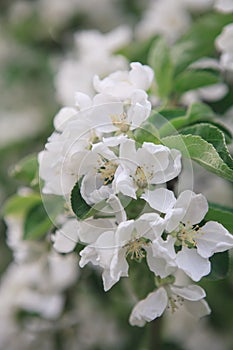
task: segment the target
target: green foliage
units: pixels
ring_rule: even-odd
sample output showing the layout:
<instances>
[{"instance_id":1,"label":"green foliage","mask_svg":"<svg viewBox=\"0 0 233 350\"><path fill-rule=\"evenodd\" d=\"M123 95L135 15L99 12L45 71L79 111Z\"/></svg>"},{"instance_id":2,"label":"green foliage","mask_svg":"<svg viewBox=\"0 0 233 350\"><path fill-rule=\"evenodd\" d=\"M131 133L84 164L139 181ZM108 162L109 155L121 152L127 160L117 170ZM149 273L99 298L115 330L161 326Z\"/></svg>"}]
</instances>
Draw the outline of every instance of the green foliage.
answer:
<instances>
[{"instance_id":1,"label":"green foliage","mask_svg":"<svg viewBox=\"0 0 233 350\"><path fill-rule=\"evenodd\" d=\"M170 53L170 49L164 38L158 38L154 43L151 48L148 59L149 64L153 69L155 73L155 78L158 89L158 93L161 98L165 98L169 96L172 88L173 78L173 65Z\"/></svg>"},{"instance_id":2,"label":"green foliage","mask_svg":"<svg viewBox=\"0 0 233 350\"><path fill-rule=\"evenodd\" d=\"M198 20L193 22L193 24L184 36L179 40L175 44L172 49L173 62L175 62L175 75L177 75L184 71L189 65L199 59L204 57L213 55L215 52L215 39L221 32L223 27L233 21L233 16L219 13L209 13L204 15Z\"/></svg>"},{"instance_id":3,"label":"green foliage","mask_svg":"<svg viewBox=\"0 0 233 350\"><path fill-rule=\"evenodd\" d=\"M220 176L233 182L233 171L224 161L220 156L212 144L208 142L201 137L196 135L181 135L169 136L162 139L163 144L170 148L175 148L181 151L183 157L190 158L195 161L208 170Z\"/></svg>"},{"instance_id":4,"label":"green foliage","mask_svg":"<svg viewBox=\"0 0 233 350\"><path fill-rule=\"evenodd\" d=\"M192 90L210 85L215 84L219 82L219 78L216 74L202 70L200 70L188 69L179 74L176 78L174 82L174 92L179 94L183 94L187 91Z\"/></svg>"},{"instance_id":5,"label":"green foliage","mask_svg":"<svg viewBox=\"0 0 233 350\"><path fill-rule=\"evenodd\" d=\"M146 121L138 128L134 131L134 137L135 141L141 144L143 144L143 142L151 142L156 144L160 144L159 135L159 133L157 129L154 125L154 124L148 121Z\"/></svg>"},{"instance_id":6,"label":"green foliage","mask_svg":"<svg viewBox=\"0 0 233 350\"><path fill-rule=\"evenodd\" d=\"M211 280L217 280L221 279L226 278L227 275L229 270L229 255L227 251L225 252L217 253L213 255L210 259L211 265L211 271L209 275L205 277Z\"/></svg>"},{"instance_id":7,"label":"green foliage","mask_svg":"<svg viewBox=\"0 0 233 350\"><path fill-rule=\"evenodd\" d=\"M49 218L47 213L42 203L40 203L30 208L30 209L27 213L25 218L24 225L24 232L23 239L27 239L28 240L33 239L37 239L43 237L51 228L53 224Z\"/></svg>"},{"instance_id":8,"label":"green foliage","mask_svg":"<svg viewBox=\"0 0 233 350\"><path fill-rule=\"evenodd\" d=\"M81 181L78 181L74 187L71 193L71 202L72 210L79 220L82 220L88 217L91 211L92 207L88 205L84 199L82 197L80 191Z\"/></svg>"},{"instance_id":9,"label":"green foliage","mask_svg":"<svg viewBox=\"0 0 233 350\"><path fill-rule=\"evenodd\" d=\"M27 196L14 195L8 199L5 203L3 208L2 213L5 216L12 216L25 217L26 214L30 208L36 205L41 202L41 198L39 194L35 193L32 193Z\"/></svg>"},{"instance_id":10,"label":"green foliage","mask_svg":"<svg viewBox=\"0 0 233 350\"><path fill-rule=\"evenodd\" d=\"M11 172L11 176L20 181L26 185L33 187L37 186L39 182L38 171L38 163L37 156L35 155L29 155L23 159L15 165Z\"/></svg>"},{"instance_id":11,"label":"green foliage","mask_svg":"<svg viewBox=\"0 0 233 350\"><path fill-rule=\"evenodd\" d=\"M227 230L233 234L233 208L231 208L213 203L209 203L209 209L204 219L205 221L209 221L211 220L216 221L222 224Z\"/></svg>"},{"instance_id":12,"label":"green foliage","mask_svg":"<svg viewBox=\"0 0 233 350\"><path fill-rule=\"evenodd\" d=\"M194 135L198 135L208 142L211 143L220 156L227 165L227 166L233 170L233 160L226 145L225 138L223 132L215 126L212 125L207 123L200 123L190 127L181 130L181 133L187 135L189 134Z\"/></svg>"}]
</instances>

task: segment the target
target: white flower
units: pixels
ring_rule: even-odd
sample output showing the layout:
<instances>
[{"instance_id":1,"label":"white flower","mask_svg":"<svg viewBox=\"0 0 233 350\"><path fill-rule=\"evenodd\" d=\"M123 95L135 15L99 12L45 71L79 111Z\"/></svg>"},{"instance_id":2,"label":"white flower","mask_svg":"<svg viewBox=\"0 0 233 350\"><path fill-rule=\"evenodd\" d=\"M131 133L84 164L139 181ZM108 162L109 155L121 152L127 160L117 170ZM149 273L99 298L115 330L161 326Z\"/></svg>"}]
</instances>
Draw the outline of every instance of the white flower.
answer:
<instances>
[{"instance_id":1,"label":"white flower","mask_svg":"<svg viewBox=\"0 0 233 350\"><path fill-rule=\"evenodd\" d=\"M145 257L145 249L151 240L161 235L164 229L164 220L157 214L149 213L141 216L139 219L126 221L121 222L116 230L109 230L100 235L98 239L94 243L89 245L81 251L80 256L81 254L80 266L82 267L90 262L94 265L100 266L103 270L102 279L103 277L104 289L105 291L109 290L114 284L118 282L121 277L128 276L128 263L126 259L128 255L133 259L140 260Z\"/></svg>"},{"instance_id":2,"label":"white flower","mask_svg":"<svg viewBox=\"0 0 233 350\"><path fill-rule=\"evenodd\" d=\"M162 211L167 214L165 215L166 227L166 231L176 238L176 244L182 249L177 252L175 260L178 267L181 269L190 277L195 281L199 281L201 278L209 273L211 267L209 259L214 253L221 252L233 248L233 236L219 223L212 221L207 222L204 226L200 227L197 225L205 216L208 210L208 204L206 198L201 194L196 194L189 190L182 192L174 204L174 197L166 195L168 190L164 190L163 207ZM158 209L156 200L154 207L152 199L149 203L154 209Z\"/></svg>"},{"instance_id":3,"label":"white flower","mask_svg":"<svg viewBox=\"0 0 233 350\"><path fill-rule=\"evenodd\" d=\"M119 69L127 69L128 63L126 58L121 55L119 55L113 53L128 44L131 38L131 33L129 28L125 27L119 27L105 34L102 33L96 30L80 31L75 35L75 47L72 53L69 53L68 57L65 58L59 66L57 74L55 78L55 85L56 87L58 100L64 105L73 105L74 101L74 95L77 90L88 94L92 97L94 95L93 80L93 76L97 74L103 77L112 72Z\"/></svg>"},{"instance_id":4,"label":"white flower","mask_svg":"<svg viewBox=\"0 0 233 350\"><path fill-rule=\"evenodd\" d=\"M117 71L111 74L107 77L102 80L97 76L94 77L93 84L96 91L100 93L108 94L121 99L121 100L125 100L130 99L132 95L135 91L139 89L144 91L148 90L152 82L153 78L153 71L150 67L146 65L142 65L142 64L138 62L134 62L130 64L131 70L129 71Z\"/></svg>"},{"instance_id":5,"label":"white flower","mask_svg":"<svg viewBox=\"0 0 233 350\"><path fill-rule=\"evenodd\" d=\"M180 35L184 33L189 26L191 19L189 14L184 5L178 0L174 1L166 0L159 0L157 1L151 2L148 8L143 15L142 19L139 23L136 28L136 33L139 38L144 39L151 37L156 34L160 34L166 37L171 42L175 41Z\"/></svg>"},{"instance_id":6,"label":"white flower","mask_svg":"<svg viewBox=\"0 0 233 350\"><path fill-rule=\"evenodd\" d=\"M155 273L155 275L164 278L174 273L177 269L177 265L175 260L176 256L176 253L174 248L175 238L170 236L166 241L159 237L158 237L152 241L151 245L147 246L145 249L147 253L147 263L151 271Z\"/></svg>"},{"instance_id":7,"label":"white flower","mask_svg":"<svg viewBox=\"0 0 233 350\"><path fill-rule=\"evenodd\" d=\"M216 2L214 6L214 8L220 12L226 13L230 13L233 12L233 0L215 0Z\"/></svg>"},{"instance_id":8,"label":"white flower","mask_svg":"<svg viewBox=\"0 0 233 350\"><path fill-rule=\"evenodd\" d=\"M149 185L161 184L166 182L177 176L180 172L181 168L181 156L180 152L174 149L170 149L162 145L156 145L152 143L146 142L143 143L142 147L136 149L136 145L134 140L129 139L121 143L120 148L120 156L121 166L117 171L113 186L116 192L121 192L126 195L136 199L136 192L138 189L143 190L147 189ZM141 197L147 200L146 195Z\"/></svg>"},{"instance_id":9,"label":"white flower","mask_svg":"<svg viewBox=\"0 0 233 350\"><path fill-rule=\"evenodd\" d=\"M233 70L233 24L230 24L224 27L222 32L216 39L215 44L218 50L222 52L220 59L220 64L222 65L223 69L229 70Z\"/></svg>"},{"instance_id":10,"label":"white flower","mask_svg":"<svg viewBox=\"0 0 233 350\"><path fill-rule=\"evenodd\" d=\"M177 309L183 305L193 316L199 318L209 314L210 310L208 305L203 299L206 295L204 290L200 286L190 285L186 287L182 287L173 285L167 285L158 288L157 290L151 293L144 299L138 302L133 309L130 316L129 321L131 325L140 327L144 326L146 322L149 322L161 316L166 309L170 309L172 313Z\"/></svg>"},{"instance_id":11,"label":"white flower","mask_svg":"<svg viewBox=\"0 0 233 350\"><path fill-rule=\"evenodd\" d=\"M78 242L89 244L94 243L103 232L110 230L116 230L116 224L126 220L126 215L124 210L119 200L116 196L111 195L107 201L104 209L106 214L113 214L115 217L115 219L111 219L91 218L81 221L71 218L66 221L55 233L52 237L53 245L55 250L61 253L68 253L74 250Z\"/></svg>"}]
</instances>

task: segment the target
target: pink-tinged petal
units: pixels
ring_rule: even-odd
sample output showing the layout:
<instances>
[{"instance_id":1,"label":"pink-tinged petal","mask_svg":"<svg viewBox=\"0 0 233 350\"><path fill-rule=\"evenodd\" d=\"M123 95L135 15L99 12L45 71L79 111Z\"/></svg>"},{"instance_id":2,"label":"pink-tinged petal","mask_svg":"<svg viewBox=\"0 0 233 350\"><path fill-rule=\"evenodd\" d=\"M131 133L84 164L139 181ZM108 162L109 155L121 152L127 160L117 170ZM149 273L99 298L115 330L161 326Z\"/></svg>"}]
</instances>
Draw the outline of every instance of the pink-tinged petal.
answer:
<instances>
[{"instance_id":1,"label":"pink-tinged petal","mask_svg":"<svg viewBox=\"0 0 233 350\"><path fill-rule=\"evenodd\" d=\"M168 299L167 294L164 288L160 288L154 292L150 293L146 298L138 302L134 307L132 311L129 319L129 323L134 326L138 326L140 327L144 326L146 322L149 322L161 316L165 310L167 305Z\"/></svg>"},{"instance_id":2,"label":"pink-tinged petal","mask_svg":"<svg viewBox=\"0 0 233 350\"><path fill-rule=\"evenodd\" d=\"M197 301L204 298L206 295L204 289L199 286L195 285L190 285L185 287L173 286L170 287L173 293L178 295L187 300L193 301Z\"/></svg>"},{"instance_id":3,"label":"pink-tinged petal","mask_svg":"<svg viewBox=\"0 0 233 350\"><path fill-rule=\"evenodd\" d=\"M198 319L205 316L210 314L211 312L211 310L208 304L205 300L193 301L186 300L185 299L184 304L187 310L192 316Z\"/></svg>"},{"instance_id":4,"label":"pink-tinged petal","mask_svg":"<svg viewBox=\"0 0 233 350\"><path fill-rule=\"evenodd\" d=\"M210 263L208 259L202 257L198 254L196 249L191 249L184 247L183 247L181 251L177 253L176 262L178 267L184 271L191 279L197 282L198 281L204 276L208 275L210 271L211 267Z\"/></svg>"},{"instance_id":5,"label":"pink-tinged petal","mask_svg":"<svg viewBox=\"0 0 233 350\"><path fill-rule=\"evenodd\" d=\"M196 194L189 190L187 190L182 192L179 196L175 205L175 208L181 208L185 209L185 212L183 217L181 221L188 224L193 225L198 223L203 219L206 214L208 210L208 203L205 197L201 194Z\"/></svg>"},{"instance_id":6,"label":"pink-tinged petal","mask_svg":"<svg viewBox=\"0 0 233 350\"><path fill-rule=\"evenodd\" d=\"M175 205L176 199L173 192L164 188L162 188L152 191L145 191L145 193L140 197L143 199L154 209L159 211L163 213L165 213Z\"/></svg>"},{"instance_id":7,"label":"pink-tinged petal","mask_svg":"<svg viewBox=\"0 0 233 350\"><path fill-rule=\"evenodd\" d=\"M209 221L203 227L199 229L196 240L197 244L197 251L202 257L207 258L218 252L222 252L233 248L233 235L230 234L225 227L217 222Z\"/></svg>"}]
</instances>

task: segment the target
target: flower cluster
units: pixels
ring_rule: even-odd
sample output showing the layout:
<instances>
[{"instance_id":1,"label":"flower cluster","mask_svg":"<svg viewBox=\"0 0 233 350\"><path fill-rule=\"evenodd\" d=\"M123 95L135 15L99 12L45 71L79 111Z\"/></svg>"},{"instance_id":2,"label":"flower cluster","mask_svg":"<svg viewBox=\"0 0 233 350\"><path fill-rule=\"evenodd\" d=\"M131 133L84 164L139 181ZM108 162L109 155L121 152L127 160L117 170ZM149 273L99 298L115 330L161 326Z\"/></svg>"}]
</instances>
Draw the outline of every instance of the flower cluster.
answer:
<instances>
[{"instance_id":1,"label":"flower cluster","mask_svg":"<svg viewBox=\"0 0 233 350\"><path fill-rule=\"evenodd\" d=\"M49 139L44 151L39 154L40 176L43 181L43 193L61 195L67 200L68 214L64 222L52 236L54 247L58 252L68 253L74 250L78 242L86 246L81 250L80 268L89 263L102 269L102 280L106 292L122 278L130 276L130 269L134 262L146 263L151 279L155 280L154 287L146 298L138 302L131 313L129 322L133 325L141 326L161 315L167 308L173 312L183 304L191 313L200 317L210 312L208 305L204 300L205 292L201 287L195 285L179 286L175 284L175 275L181 270L196 283L211 272L210 257L215 253L225 251L233 247L233 238L221 224L213 221L202 222L208 210L208 202L202 194L196 194L190 190L183 191L177 195L167 188L167 183L177 178L181 171L181 155L179 151L154 142L143 142L136 136L144 129L144 124L151 114L151 103L147 94L153 79L153 70L149 67L134 61L129 71L118 71L101 80L98 76L94 76L93 85L97 93L93 98L83 93L75 93L75 107L62 108L54 120L55 131Z\"/></svg>"}]
</instances>

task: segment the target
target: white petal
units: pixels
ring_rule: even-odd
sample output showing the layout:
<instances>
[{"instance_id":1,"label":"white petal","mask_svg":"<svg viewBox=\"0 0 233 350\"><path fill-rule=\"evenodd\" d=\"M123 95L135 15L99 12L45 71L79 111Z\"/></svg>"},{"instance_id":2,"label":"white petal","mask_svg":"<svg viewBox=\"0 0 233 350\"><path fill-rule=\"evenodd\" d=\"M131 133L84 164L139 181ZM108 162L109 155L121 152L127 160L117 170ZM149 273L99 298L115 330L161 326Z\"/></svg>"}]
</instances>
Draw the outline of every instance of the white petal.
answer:
<instances>
[{"instance_id":1,"label":"white petal","mask_svg":"<svg viewBox=\"0 0 233 350\"><path fill-rule=\"evenodd\" d=\"M199 223L204 217L208 210L208 203L205 197L201 194L196 194L189 190L187 190L182 192L179 196L175 205L175 208L183 208L185 209L185 213L181 221L184 223L187 223L193 225Z\"/></svg>"},{"instance_id":2,"label":"white petal","mask_svg":"<svg viewBox=\"0 0 233 350\"><path fill-rule=\"evenodd\" d=\"M81 92L76 92L75 95L75 104L77 108L81 110L86 109L92 106L92 102L90 97L86 94Z\"/></svg>"},{"instance_id":3,"label":"white petal","mask_svg":"<svg viewBox=\"0 0 233 350\"><path fill-rule=\"evenodd\" d=\"M146 247L145 248L145 249L147 253L146 257L147 259L147 263L150 270L162 278L164 278L173 273L177 270L176 263L175 265L175 260L170 257L166 247L156 245L156 240L155 239L152 246Z\"/></svg>"},{"instance_id":4,"label":"white petal","mask_svg":"<svg viewBox=\"0 0 233 350\"><path fill-rule=\"evenodd\" d=\"M116 229L113 221L108 219L89 219L84 221L80 221L79 226L79 237L80 241L87 244L94 243L103 232L108 231L112 229Z\"/></svg>"},{"instance_id":5,"label":"white petal","mask_svg":"<svg viewBox=\"0 0 233 350\"><path fill-rule=\"evenodd\" d=\"M126 254L125 249L118 250L118 254L115 254L112 259L109 269L109 270L105 269L102 275L104 287L104 290L107 291L115 284L119 281L121 277L127 277L128 275L128 269L129 267L126 259L125 252Z\"/></svg>"},{"instance_id":6,"label":"white petal","mask_svg":"<svg viewBox=\"0 0 233 350\"><path fill-rule=\"evenodd\" d=\"M126 170L121 166L119 166L116 171L114 177L114 179L112 185L115 193L119 193L120 192L125 195L135 199L137 198L136 196L136 192L134 183L132 177L130 177Z\"/></svg>"},{"instance_id":7,"label":"white petal","mask_svg":"<svg viewBox=\"0 0 233 350\"><path fill-rule=\"evenodd\" d=\"M127 220L126 212L125 211L119 199L119 198L114 195L111 194L109 197L109 199L107 201L113 210L113 214L115 215L117 223L119 224L120 223Z\"/></svg>"},{"instance_id":8,"label":"white petal","mask_svg":"<svg viewBox=\"0 0 233 350\"><path fill-rule=\"evenodd\" d=\"M206 296L204 289L199 286L195 285L190 285L186 287L172 286L170 287L173 293L178 295L184 298L185 299L192 301L196 301L202 299Z\"/></svg>"},{"instance_id":9,"label":"white petal","mask_svg":"<svg viewBox=\"0 0 233 350\"><path fill-rule=\"evenodd\" d=\"M79 239L79 222L75 219L71 219L65 223L60 229L56 231L54 236L53 237L53 242L54 242L53 246L55 250L61 253L68 253L74 250L75 247Z\"/></svg>"},{"instance_id":10,"label":"white petal","mask_svg":"<svg viewBox=\"0 0 233 350\"><path fill-rule=\"evenodd\" d=\"M191 301L185 300L184 303L185 306L191 315L198 319L205 316L210 314L211 312L211 310L208 304L205 300L193 301Z\"/></svg>"},{"instance_id":11,"label":"white petal","mask_svg":"<svg viewBox=\"0 0 233 350\"><path fill-rule=\"evenodd\" d=\"M233 248L233 235L229 234L225 227L217 222L209 221L198 231L198 235L196 239L197 245L197 251L202 257L207 258L218 252L222 252Z\"/></svg>"},{"instance_id":12,"label":"white petal","mask_svg":"<svg viewBox=\"0 0 233 350\"><path fill-rule=\"evenodd\" d=\"M63 131L68 121L78 113L76 109L69 107L63 107L57 114L54 119L54 126L57 131Z\"/></svg>"},{"instance_id":13,"label":"white petal","mask_svg":"<svg viewBox=\"0 0 233 350\"><path fill-rule=\"evenodd\" d=\"M145 191L145 193L140 197L143 199L154 209L159 211L163 213L165 213L175 205L176 199L173 192L164 188L162 188L152 191Z\"/></svg>"},{"instance_id":14,"label":"white petal","mask_svg":"<svg viewBox=\"0 0 233 350\"><path fill-rule=\"evenodd\" d=\"M198 281L204 276L209 274L210 270L210 264L209 260L202 257L198 254L196 249L191 249L184 247L183 247L181 251L177 253L176 262L178 267L184 271L193 280L197 282Z\"/></svg>"},{"instance_id":15,"label":"white petal","mask_svg":"<svg viewBox=\"0 0 233 350\"><path fill-rule=\"evenodd\" d=\"M161 316L165 309L167 305L168 299L167 294L164 288L160 288L154 292L150 293L146 298L138 302L134 307L132 311L129 319L129 323L134 326L140 326L140 327L144 326L146 322L149 322Z\"/></svg>"}]
</instances>

